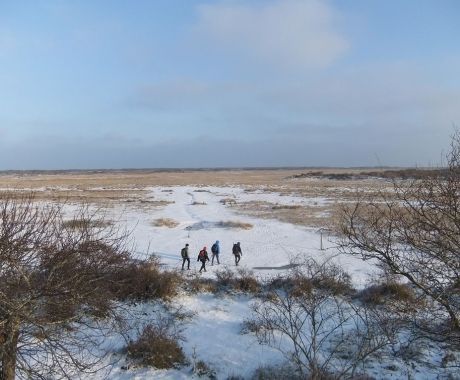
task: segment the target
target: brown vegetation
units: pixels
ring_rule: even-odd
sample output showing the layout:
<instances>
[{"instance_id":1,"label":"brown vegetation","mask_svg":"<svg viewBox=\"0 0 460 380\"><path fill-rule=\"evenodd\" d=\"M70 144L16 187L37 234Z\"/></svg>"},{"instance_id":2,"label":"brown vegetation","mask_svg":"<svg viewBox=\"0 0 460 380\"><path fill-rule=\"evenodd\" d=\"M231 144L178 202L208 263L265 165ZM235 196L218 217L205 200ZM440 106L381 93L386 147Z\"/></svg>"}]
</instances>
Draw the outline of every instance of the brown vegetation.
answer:
<instances>
[{"instance_id":1,"label":"brown vegetation","mask_svg":"<svg viewBox=\"0 0 460 380\"><path fill-rule=\"evenodd\" d=\"M115 312L114 303L115 297L110 288L111 280L123 269L129 260L130 254L125 248L128 236L115 229L112 225L88 212L88 208L82 207L76 213L77 228L64 219L63 205L37 203L32 194L18 199L17 194L9 196L5 192L0 200L0 281L1 285L0 300L0 349L1 379L12 380L16 375L38 379L44 376L65 377L67 368L76 368L81 371L88 370L93 363L84 362L74 352L87 353L93 343L89 334L73 334L73 326L81 322L90 329L88 318L98 319ZM51 364L41 363L37 366L32 362L17 360L24 352L47 355ZM59 367L52 364L59 363Z\"/></svg>"},{"instance_id":2,"label":"brown vegetation","mask_svg":"<svg viewBox=\"0 0 460 380\"><path fill-rule=\"evenodd\" d=\"M409 181L394 181L392 198L380 192L364 197L358 197L353 204L342 208L337 230L341 235L339 242L342 252L360 257L365 260L373 259L386 271L394 276L400 276L422 295L430 306L429 315L422 324L425 330L431 330L435 339L439 339L443 334L446 339L458 339L460 332L460 305L458 301L460 294L457 287L460 277L459 267L460 225L460 132L456 132L452 140L451 149L446 158L448 166L445 170L437 174ZM438 327L441 321L447 322L442 330Z\"/></svg>"},{"instance_id":3,"label":"brown vegetation","mask_svg":"<svg viewBox=\"0 0 460 380\"><path fill-rule=\"evenodd\" d=\"M228 268L224 269L216 272L216 284L219 289L226 290L230 290L238 292L247 293L257 294L262 288L261 284L254 275L254 272L241 268L239 268L236 272Z\"/></svg>"},{"instance_id":4,"label":"brown vegetation","mask_svg":"<svg viewBox=\"0 0 460 380\"><path fill-rule=\"evenodd\" d=\"M184 364L186 361L184 353L178 342L176 337L172 336L167 330L150 324L145 327L137 340L129 343L127 347L128 356L143 365L153 366L159 369L165 369L175 367Z\"/></svg>"},{"instance_id":5,"label":"brown vegetation","mask_svg":"<svg viewBox=\"0 0 460 380\"><path fill-rule=\"evenodd\" d=\"M237 221L221 221L214 224L219 228L224 228L241 229L248 230L253 228L253 224Z\"/></svg>"},{"instance_id":6,"label":"brown vegetation","mask_svg":"<svg viewBox=\"0 0 460 380\"><path fill-rule=\"evenodd\" d=\"M179 285L182 281L181 277L177 272L161 270L157 260L153 259L148 261L132 260L125 264L124 268L112 277L110 285L111 292L120 300L143 300L158 299L169 300L177 294Z\"/></svg>"},{"instance_id":7,"label":"brown vegetation","mask_svg":"<svg viewBox=\"0 0 460 380\"><path fill-rule=\"evenodd\" d=\"M113 225L113 221L106 220L102 220L80 219L70 219L72 220L67 220L63 222L63 226L66 228L74 229L97 228L106 228Z\"/></svg>"},{"instance_id":8,"label":"brown vegetation","mask_svg":"<svg viewBox=\"0 0 460 380\"><path fill-rule=\"evenodd\" d=\"M153 226L158 227L163 227L174 228L178 226L179 224L179 222L169 218L158 218L160 219L155 219L152 223Z\"/></svg>"}]
</instances>

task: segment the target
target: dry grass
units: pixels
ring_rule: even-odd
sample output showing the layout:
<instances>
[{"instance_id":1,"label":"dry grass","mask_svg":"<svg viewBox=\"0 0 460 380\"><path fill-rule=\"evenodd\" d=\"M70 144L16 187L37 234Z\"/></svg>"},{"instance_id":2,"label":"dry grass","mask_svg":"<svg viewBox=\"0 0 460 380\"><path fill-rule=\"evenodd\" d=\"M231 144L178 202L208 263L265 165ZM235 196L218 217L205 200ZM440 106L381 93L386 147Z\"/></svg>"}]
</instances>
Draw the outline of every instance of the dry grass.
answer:
<instances>
[{"instance_id":1,"label":"dry grass","mask_svg":"<svg viewBox=\"0 0 460 380\"><path fill-rule=\"evenodd\" d=\"M147 325L137 340L129 342L127 348L128 356L140 362L142 365L153 366L159 369L165 369L179 366L185 363L186 361L185 355L176 338L172 336L165 330L153 325Z\"/></svg>"},{"instance_id":2,"label":"dry grass","mask_svg":"<svg viewBox=\"0 0 460 380\"><path fill-rule=\"evenodd\" d=\"M401 302L408 303L412 304L416 302L416 297L414 293L407 285L401 284L394 282L390 282L377 285L372 285L360 291L356 298L360 299L364 304L370 304L379 305L390 302Z\"/></svg>"},{"instance_id":3,"label":"dry grass","mask_svg":"<svg viewBox=\"0 0 460 380\"><path fill-rule=\"evenodd\" d=\"M293 210L302 208L302 205L281 205L275 204L277 205L272 206L272 210Z\"/></svg>"},{"instance_id":4,"label":"dry grass","mask_svg":"<svg viewBox=\"0 0 460 380\"><path fill-rule=\"evenodd\" d=\"M329 204L320 206L285 205L277 205L269 202L261 201L240 202L234 207L242 214L264 219L276 219L282 222L319 228L328 226L331 224L331 220L335 217L335 212L336 204Z\"/></svg>"},{"instance_id":5,"label":"dry grass","mask_svg":"<svg viewBox=\"0 0 460 380\"><path fill-rule=\"evenodd\" d=\"M139 300L144 301L154 299L161 299L166 301L171 299L177 295L179 287L182 281L181 275L174 271L166 271L161 269L158 261L154 260L144 261L134 260L126 266L112 279L111 286L112 293L116 295L118 299L123 301L130 300Z\"/></svg>"},{"instance_id":6,"label":"dry grass","mask_svg":"<svg viewBox=\"0 0 460 380\"><path fill-rule=\"evenodd\" d=\"M226 228L239 229L249 230L253 228L253 224L237 221L221 221L216 223L216 227L222 228Z\"/></svg>"},{"instance_id":7,"label":"dry grass","mask_svg":"<svg viewBox=\"0 0 460 380\"><path fill-rule=\"evenodd\" d=\"M236 185L245 186L275 186L295 184L304 184L309 183L313 184L323 181L319 179L303 178L295 179L291 177L310 171L299 169L278 170L228 170L166 171L137 170L96 172L46 172L38 173L32 172L0 173L0 187L5 188L22 188L35 189L49 187L60 187L80 189L97 188L107 188L142 189L149 186L158 186L205 185L212 186ZM321 169L323 173L360 173L364 169ZM340 181L341 186L348 181ZM360 181L360 186L366 181ZM335 181L326 180L330 183Z\"/></svg>"},{"instance_id":8,"label":"dry grass","mask_svg":"<svg viewBox=\"0 0 460 380\"><path fill-rule=\"evenodd\" d=\"M378 191L391 191L391 184L386 181L371 178L360 180L346 178L336 174L360 174L364 169L295 169L291 170L240 170L152 171L146 170L91 172L36 172L0 173L0 188L9 189L17 189L18 193L37 189L37 199L42 200L81 202L90 203L102 207L110 207L117 204L125 204L130 207L148 210L153 210L174 203L167 200L152 198L148 188L155 186L162 186L165 194L171 193L172 186L190 185L199 187L194 192L207 192L199 186L235 186L244 187L246 192L260 191L305 197L307 198L318 197L326 198L331 201L329 206L306 206L292 205L286 206L263 202L249 202L242 204L227 195L221 202L237 209L244 214L264 218L275 218L281 221L307 226L322 227L328 224L328 214L332 215L333 203L337 202L353 200L357 190L367 193ZM308 173L314 173L320 171L326 176L320 178L309 176L293 177ZM194 204L203 205L202 201Z\"/></svg>"},{"instance_id":9,"label":"dry grass","mask_svg":"<svg viewBox=\"0 0 460 380\"><path fill-rule=\"evenodd\" d=\"M73 220L64 221L63 223L64 227L71 229L97 228L105 228L109 227L113 225L113 221L101 220L100 220L78 219L71 219Z\"/></svg>"},{"instance_id":10,"label":"dry grass","mask_svg":"<svg viewBox=\"0 0 460 380\"><path fill-rule=\"evenodd\" d=\"M155 219L152 223L153 226L158 227L163 227L174 228L178 226L179 224L179 222L169 218L157 218L159 219Z\"/></svg>"},{"instance_id":11,"label":"dry grass","mask_svg":"<svg viewBox=\"0 0 460 380\"><path fill-rule=\"evenodd\" d=\"M207 205L207 203L205 202L201 202L195 201L190 204L192 205L197 205L201 206L203 205Z\"/></svg>"}]
</instances>

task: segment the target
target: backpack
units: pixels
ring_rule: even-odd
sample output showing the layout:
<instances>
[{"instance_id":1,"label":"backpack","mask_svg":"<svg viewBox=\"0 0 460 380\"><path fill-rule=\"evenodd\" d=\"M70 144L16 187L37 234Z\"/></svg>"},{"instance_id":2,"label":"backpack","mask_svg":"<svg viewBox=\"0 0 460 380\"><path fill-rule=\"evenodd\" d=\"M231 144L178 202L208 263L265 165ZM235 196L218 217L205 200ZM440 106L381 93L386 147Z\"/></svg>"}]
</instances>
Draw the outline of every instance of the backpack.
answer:
<instances>
[{"instance_id":1,"label":"backpack","mask_svg":"<svg viewBox=\"0 0 460 380\"><path fill-rule=\"evenodd\" d=\"M216 243L214 243L211 248L211 252L214 254L218 253L217 252L217 247Z\"/></svg>"},{"instance_id":2,"label":"backpack","mask_svg":"<svg viewBox=\"0 0 460 380\"><path fill-rule=\"evenodd\" d=\"M200 260L205 259L206 255L206 252L203 250L202 249L199 253L199 258Z\"/></svg>"},{"instance_id":3,"label":"backpack","mask_svg":"<svg viewBox=\"0 0 460 380\"><path fill-rule=\"evenodd\" d=\"M186 258L187 256L187 250L185 247L181 249L181 254L182 258Z\"/></svg>"},{"instance_id":4,"label":"backpack","mask_svg":"<svg viewBox=\"0 0 460 380\"><path fill-rule=\"evenodd\" d=\"M233 245L232 252L234 254L239 254L239 248L237 244L236 243Z\"/></svg>"}]
</instances>

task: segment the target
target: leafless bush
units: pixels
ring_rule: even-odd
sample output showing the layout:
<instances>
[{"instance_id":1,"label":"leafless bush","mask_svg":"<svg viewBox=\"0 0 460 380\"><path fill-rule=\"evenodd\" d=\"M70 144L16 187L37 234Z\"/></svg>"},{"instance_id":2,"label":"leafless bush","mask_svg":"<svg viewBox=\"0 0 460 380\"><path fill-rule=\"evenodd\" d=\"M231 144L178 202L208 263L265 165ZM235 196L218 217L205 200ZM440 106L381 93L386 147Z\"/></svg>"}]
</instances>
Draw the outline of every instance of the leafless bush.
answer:
<instances>
[{"instance_id":1,"label":"leafless bush","mask_svg":"<svg viewBox=\"0 0 460 380\"><path fill-rule=\"evenodd\" d=\"M458 287L460 279L460 133L456 132L452 140L451 150L447 156L447 169L422 178L404 181L393 181L394 193L390 196L384 192L365 198L358 198L353 206L343 207L340 214L338 232L342 235L339 244L342 252L359 256L365 260L375 259L383 268L397 276L403 277L425 297L426 305L431 304L430 317L424 321L419 321L418 325L427 331L432 330L434 339L449 338L460 339L460 291ZM447 321L442 332L438 323L431 324L441 320Z\"/></svg>"},{"instance_id":2,"label":"leafless bush","mask_svg":"<svg viewBox=\"0 0 460 380\"><path fill-rule=\"evenodd\" d=\"M201 277L201 276L196 275L192 277L193 278L187 280L187 290L193 293L201 293L206 292L211 293L215 293L218 291L218 287L215 280Z\"/></svg>"},{"instance_id":3,"label":"leafless bush","mask_svg":"<svg viewBox=\"0 0 460 380\"><path fill-rule=\"evenodd\" d=\"M186 359L183 351L178 342L177 337L173 336L168 329L159 327L155 325L149 324L143 330L137 340L129 343L127 347L127 352L129 357L137 361L143 365L153 366L160 369L165 369L179 366L185 363Z\"/></svg>"},{"instance_id":4,"label":"leafless bush","mask_svg":"<svg viewBox=\"0 0 460 380\"><path fill-rule=\"evenodd\" d=\"M164 271L160 269L158 261L153 259L149 260L131 260L125 264L125 267L114 275L111 280L110 285L111 290L119 300L141 300L158 299L169 300L177 294L179 285L182 281L181 277L177 272L171 271Z\"/></svg>"},{"instance_id":5,"label":"leafless bush","mask_svg":"<svg viewBox=\"0 0 460 380\"><path fill-rule=\"evenodd\" d=\"M128 235L118 230L90 211L88 207L83 207L76 211L74 220L85 220L76 229L66 221L63 206L56 204L46 204L35 202L34 195L10 196L4 193L0 201L0 347L1 379L10 380L16 377L38 378L42 376L63 376L71 368L88 372L94 363L90 357L89 347L93 342L90 334L73 332L80 323L88 330L97 325L97 319L106 316L114 311L114 298L109 285L111 280L128 262L130 256L126 246ZM88 353L84 360L78 353ZM36 358L47 357L41 362Z\"/></svg>"},{"instance_id":6,"label":"leafless bush","mask_svg":"<svg viewBox=\"0 0 460 380\"><path fill-rule=\"evenodd\" d=\"M380 305L391 302L391 303L398 302L406 303L414 305L418 304L415 293L406 285L394 282L390 282L370 286L362 290L357 294L357 298L367 304Z\"/></svg>"},{"instance_id":7,"label":"leafless bush","mask_svg":"<svg viewBox=\"0 0 460 380\"><path fill-rule=\"evenodd\" d=\"M219 289L226 290L231 290L239 292L257 294L261 289L261 285L255 276L253 272L246 269L239 268L236 272L228 268L224 269L216 272L216 285Z\"/></svg>"},{"instance_id":8,"label":"leafless bush","mask_svg":"<svg viewBox=\"0 0 460 380\"><path fill-rule=\"evenodd\" d=\"M79 219L73 219L71 220L67 220L63 222L63 226L66 228L76 229L95 228L106 228L114 224L113 223L112 221L104 220Z\"/></svg>"},{"instance_id":9,"label":"leafless bush","mask_svg":"<svg viewBox=\"0 0 460 380\"><path fill-rule=\"evenodd\" d=\"M160 219L155 219L152 223L153 226L158 227L162 227L164 226L169 228L173 228L178 226L179 224L178 222L172 219L168 218L158 218Z\"/></svg>"},{"instance_id":10,"label":"leafless bush","mask_svg":"<svg viewBox=\"0 0 460 380\"><path fill-rule=\"evenodd\" d=\"M216 375L216 371L209 366L206 362L201 359L198 359L198 357L196 353L196 349L194 346L191 360L192 358L192 372L198 376L199 377L206 377L211 380L217 379Z\"/></svg>"},{"instance_id":11,"label":"leafless bush","mask_svg":"<svg viewBox=\"0 0 460 380\"><path fill-rule=\"evenodd\" d=\"M355 375L359 366L371 355L389 343L388 337L381 319L377 320L371 311L358 307L339 294L337 285L343 277L332 264L319 264L309 260L310 267L296 273L293 280L276 283L282 286L274 289L273 285L253 308L253 317L247 326L254 332L260 342L280 349L295 367L298 375L314 379L350 377ZM333 274L334 281L323 282L325 274ZM288 341L289 345L283 344L283 341Z\"/></svg>"},{"instance_id":12,"label":"leafless bush","mask_svg":"<svg viewBox=\"0 0 460 380\"><path fill-rule=\"evenodd\" d=\"M330 261L332 258L319 262L311 258L304 258L306 259L294 260L295 265L289 276L280 276L270 279L269 288L273 290L279 288L287 289L294 294L309 294L315 289L325 291L335 295L352 295L355 291L351 284L351 279L348 273L339 266Z\"/></svg>"},{"instance_id":13,"label":"leafless bush","mask_svg":"<svg viewBox=\"0 0 460 380\"><path fill-rule=\"evenodd\" d=\"M259 367L254 373L251 378L251 380L283 380L287 379L294 380L302 380L306 378L296 373L296 369L292 367L292 365L287 364L279 366L267 366Z\"/></svg>"}]
</instances>

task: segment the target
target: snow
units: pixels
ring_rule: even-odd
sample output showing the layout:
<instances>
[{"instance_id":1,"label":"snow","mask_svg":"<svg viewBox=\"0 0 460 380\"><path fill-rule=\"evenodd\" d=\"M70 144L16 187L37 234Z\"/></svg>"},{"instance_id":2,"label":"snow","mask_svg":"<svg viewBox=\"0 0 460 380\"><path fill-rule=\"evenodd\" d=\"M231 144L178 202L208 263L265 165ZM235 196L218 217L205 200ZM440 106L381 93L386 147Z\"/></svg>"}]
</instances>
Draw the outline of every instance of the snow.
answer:
<instances>
[{"instance_id":1,"label":"snow","mask_svg":"<svg viewBox=\"0 0 460 380\"><path fill-rule=\"evenodd\" d=\"M115 208L111 211L114 217L125 223L129 230L133 230L133 236L137 244L136 253L140 257L146 257L151 254L156 254L167 267L179 269L181 265L180 250L187 242L190 246L193 271L200 267L196 261L199 250L206 246L209 252L212 244L218 239L221 247L220 261L222 265L234 266L234 258L231 252L233 243L240 241L243 253L240 266L249 269L265 267L282 267L288 265L293 258L300 256L311 257L321 260L337 254L325 235L323 242L326 251L320 251L320 235L317 230L273 220L260 219L235 214L232 209L222 204L220 200L230 195L240 202L255 200L281 204L323 204L328 201L322 198L304 199L294 196L283 196L270 193L248 193L238 188L223 188L169 187L172 193L165 193L163 188L151 188L149 196L158 201L165 200L174 202L157 211L144 211L137 208ZM353 279L357 287L364 286L369 274L374 269L371 265L353 257L343 257L338 260L343 267L353 275ZM222 221L234 221L252 224L252 228L247 230L216 228L215 224ZM169 218L179 222L178 226L173 228L152 226L152 221L159 218ZM258 276L274 275L272 270L254 270ZM212 277L219 266L208 266L207 277ZM201 205L193 202L206 203Z\"/></svg>"},{"instance_id":2,"label":"snow","mask_svg":"<svg viewBox=\"0 0 460 380\"><path fill-rule=\"evenodd\" d=\"M242 188L226 187L213 187L171 186L166 188L152 187L144 194L149 200L174 202L160 208L152 207L143 208L132 204L115 206L107 210L107 217L131 231L136 242L136 257L145 258L152 254L157 255L166 268L180 269L182 262L180 250L187 242L190 246L191 258L191 273L196 273L200 267L196 260L199 250L206 246L209 252L212 244L219 239L221 248L220 265L207 265L208 271L200 275L205 278L214 278L217 270L225 268L236 268L231 250L234 242L241 242L243 254L240 266L254 271L255 275L262 278L283 273L283 269L262 269L287 266L296 257L310 257L320 260L330 259L339 264L351 275L354 286L361 289L376 270L371 262L365 262L351 256L340 256L328 238L324 236L324 250L320 250L320 234L318 230L281 222L274 219L260 219L234 213L231 208L221 204L220 199L231 197L238 202L261 201L287 205L324 205L330 201L325 198L304 198L260 191L246 192ZM173 301L195 315L185 323L183 349L189 361L194 357L203 361L216 371L218 380L232 376L241 376L248 378L260 366L281 364L284 359L280 352L270 347L260 345L252 334L241 335L242 322L250 316L250 309L253 299L247 296L202 294L195 295L183 293ZM107 358L108 369L87 377L97 379L108 378L120 380L135 379L187 379L193 377L190 366L181 369L159 370L152 368L132 368L123 371L122 366L129 364L125 356L118 352L125 345L123 340L114 336L111 342L113 354ZM410 375L422 379L435 379L440 373L435 369L442 359L439 348L425 351L428 363L426 368L414 364L414 369L407 369L404 363L388 361L383 357L382 363L374 362L368 373L379 378L406 378ZM156 318L151 304L136 305L131 312L143 316L140 323L146 323L149 318ZM219 228L215 224L222 221L232 221L252 224L252 229ZM152 221L160 218L169 218L179 222L175 228L153 227ZM140 330L138 326L131 326L134 338ZM396 370L386 368L391 364L396 364Z\"/></svg>"}]
</instances>

